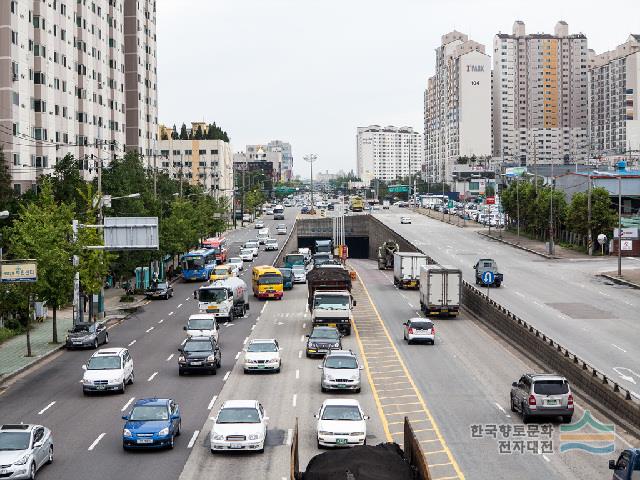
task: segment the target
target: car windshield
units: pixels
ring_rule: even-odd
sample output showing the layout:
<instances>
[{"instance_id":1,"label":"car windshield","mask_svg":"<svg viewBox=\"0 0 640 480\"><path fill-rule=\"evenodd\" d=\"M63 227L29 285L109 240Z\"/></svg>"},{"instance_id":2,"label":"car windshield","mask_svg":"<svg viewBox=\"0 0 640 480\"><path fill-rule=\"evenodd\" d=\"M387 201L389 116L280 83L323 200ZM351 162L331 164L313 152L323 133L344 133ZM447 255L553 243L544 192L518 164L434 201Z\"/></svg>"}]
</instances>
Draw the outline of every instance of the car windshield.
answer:
<instances>
[{"instance_id":1,"label":"car windshield","mask_svg":"<svg viewBox=\"0 0 640 480\"><path fill-rule=\"evenodd\" d=\"M348 356L335 356L331 355L326 358L325 363L325 368L338 369L354 369L358 368L357 362L355 358Z\"/></svg>"},{"instance_id":2,"label":"car windshield","mask_svg":"<svg viewBox=\"0 0 640 480\"><path fill-rule=\"evenodd\" d=\"M190 330L212 330L214 327L214 319L189 319L186 327Z\"/></svg>"},{"instance_id":3,"label":"car windshield","mask_svg":"<svg viewBox=\"0 0 640 480\"><path fill-rule=\"evenodd\" d=\"M212 344L208 341L189 341L191 342L186 342L183 348L183 352L208 352L212 351Z\"/></svg>"},{"instance_id":4,"label":"car windshield","mask_svg":"<svg viewBox=\"0 0 640 480\"><path fill-rule=\"evenodd\" d=\"M251 241L253 242L247 242L245 245L246 248L258 248L258 242L255 242Z\"/></svg>"},{"instance_id":5,"label":"car windshield","mask_svg":"<svg viewBox=\"0 0 640 480\"><path fill-rule=\"evenodd\" d=\"M117 369L121 369L121 361L120 357L115 355L111 356L100 355L90 358L87 368L89 370L98 370Z\"/></svg>"},{"instance_id":6,"label":"car windshield","mask_svg":"<svg viewBox=\"0 0 640 480\"><path fill-rule=\"evenodd\" d=\"M73 333L77 333L88 332L92 331L92 325L83 324L75 325L72 329L68 330Z\"/></svg>"},{"instance_id":7,"label":"car windshield","mask_svg":"<svg viewBox=\"0 0 640 480\"><path fill-rule=\"evenodd\" d=\"M544 395L556 395L565 394L569 392L569 388L568 383L564 380L536 380L534 383L534 393Z\"/></svg>"},{"instance_id":8,"label":"car windshield","mask_svg":"<svg viewBox=\"0 0 640 480\"><path fill-rule=\"evenodd\" d=\"M329 405L325 407L322 416L322 420L350 421L357 421L362 420L362 416L358 407L355 406Z\"/></svg>"},{"instance_id":9,"label":"car windshield","mask_svg":"<svg viewBox=\"0 0 640 480\"><path fill-rule=\"evenodd\" d=\"M252 423L260 423L260 419L258 411L254 408L222 408L215 423L222 424Z\"/></svg>"},{"instance_id":10,"label":"car windshield","mask_svg":"<svg viewBox=\"0 0 640 480\"><path fill-rule=\"evenodd\" d=\"M282 275L278 274L266 274L259 277L258 282L259 285L274 285L281 284L283 280Z\"/></svg>"},{"instance_id":11,"label":"car windshield","mask_svg":"<svg viewBox=\"0 0 640 480\"><path fill-rule=\"evenodd\" d=\"M154 421L169 420L169 415L168 410L166 406L136 406L132 411L129 417L129 420L134 421Z\"/></svg>"},{"instance_id":12,"label":"car windshield","mask_svg":"<svg viewBox=\"0 0 640 480\"><path fill-rule=\"evenodd\" d=\"M242 263L242 259L238 257L234 257L227 260L232 264L240 264Z\"/></svg>"},{"instance_id":13,"label":"car windshield","mask_svg":"<svg viewBox=\"0 0 640 480\"><path fill-rule=\"evenodd\" d=\"M312 339L316 339L320 338L325 339L337 340L340 338L337 330L333 329L314 329L309 337Z\"/></svg>"},{"instance_id":14,"label":"car windshield","mask_svg":"<svg viewBox=\"0 0 640 480\"><path fill-rule=\"evenodd\" d=\"M168 288L168 287L167 283L159 283L156 285L156 289L159 290L164 290Z\"/></svg>"},{"instance_id":15,"label":"car windshield","mask_svg":"<svg viewBox=\"0 0 640 480\"><path fill-rule=\"evenodd\" d=\"M295 265L292 267L292 271L299 274L302 273L306 273L306 270L304 266L302 265Z\"/></svg>"},{"instance_id":16,"label":"car windshield","mask_svg":"<svg viewBox=\"0 0 640 480\"><path fill-rule=\"evenodd\" d=\"M266 239L266 244L273 245L277 245L277 241L276 240L272 240L268 239L267 241Z\"/></svg>"},{"instance_id":17,"label":"car windshield","mask_svg":"<svg viewBox=\"0 0 640 480\"><path fill-rule=\"evenodd\" d=\"M284 224L278 224L277 227L279 229L286 229L286 225Z\"/></svg>"},{"instance_id":18,"label":"car windshield","mask_svg":"<svg viewBox=\"0 0 640 480\"><path fill-rule=\"evenodd\" d=\"M242 248L240 252L241 255L252 255L253 252L252 249L248 248Z\"/></svg>"},{"instance_id":19,"label":"car windshield","mask_svg":"<svg viewBox=\"0 0 640 480\"><path fill-rule=\"evenodd\" d=\"M347 296L331 295L322 294L315 297L314 308L321 306L322 309L333 310L348 310L349 306L349 299Z\"/></svg>"},{"instance_id":20,"label":"car windshield","mask_svg":"<svg viewBox=\"0 0 640 480\"><path fill-rule=\"evenodd\" d=\"M213 246L205 245L204 248L208 250L209 250L215 254L219 254L221 251L219 247L218 246L214 247Z\"/></svg>"},{"instance_id":21,"label":"car windshield","mask_svg":"<svg viewBox=\"0 0 640 480\"><path fill-rule=\"evenodd\" d=\"M219 276L228 275L229 272L228 267L223 267L221 268L215 268L215 275Z\"/></svg>"},{"instance_id":22,"label":"car windshield","mask_svg":"<svg viewBox=\"0 0 640 480\"><path fill-rule=\"evenodd\" d=\"M29 448L30 438L30 432L0 432L0 451L10 451L25 450Z\"/></svg>"},{"instance_id":23,"label":"car windshield","mask_svg":"<svg viewBox=\"0 0 640 480\"><path fill-rule=\"evenodd\" d=\"M182 267L188 270L199 269L203 267L204 265L204 261L202 257L196 257L194 258L188 258L184 259L183 264L185 265Z\"/></svg>"},{"instance_id":24,"label":"car windshield","mask_svg":"<svg viewBox=\"0 0 640 480\"><path fill-rule=\"evenodd\" d=\"M413 328L419 330L428 330L432 328L432 323L428 322L411 322L410 325Z\"/></svg>"},{"instance_id":25,"label":"car windshield","mask_svg":"<svg viewBox=\"0 0 640 480\"><path fill-rule=\"evenodd\" d=\"M269 342L256 342L250 344L247 349L248 352L277 352L278 350L275 343Z\"/></svg>"},{"instance_id":26,"label":"car windshield","mask_svg":"<svg viewBox=\"0 0 640 480\"><path fill-rule=\"evenodd\" d=\"M202 302L218 303L222 302L227 299L227 290L222 288L205 288L199 290L199 300Z\"/></svg>"}]
</instances>

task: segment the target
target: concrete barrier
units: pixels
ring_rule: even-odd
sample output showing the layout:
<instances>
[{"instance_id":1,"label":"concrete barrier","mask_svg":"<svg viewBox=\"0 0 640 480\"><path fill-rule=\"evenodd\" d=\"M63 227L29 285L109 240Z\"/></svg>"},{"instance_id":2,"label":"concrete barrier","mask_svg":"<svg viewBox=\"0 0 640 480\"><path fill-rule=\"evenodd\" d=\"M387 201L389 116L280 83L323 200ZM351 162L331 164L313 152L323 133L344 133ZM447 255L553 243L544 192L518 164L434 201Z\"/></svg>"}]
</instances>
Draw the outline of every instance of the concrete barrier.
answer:
<instances>
[{"instance_id":1,"label":"concrete barrier","mask_svg":"<svg viewBox=\"0 0 640 480\"><path fill-rule=\"evenodd\" d=\"M276 267L283 264L284 256L290 253L297 251L298 245L298 235L297 231L298 227L298 223L300 220L296 219L280 251L274 260L272 265Z\"/></svg>"}]
</instances>

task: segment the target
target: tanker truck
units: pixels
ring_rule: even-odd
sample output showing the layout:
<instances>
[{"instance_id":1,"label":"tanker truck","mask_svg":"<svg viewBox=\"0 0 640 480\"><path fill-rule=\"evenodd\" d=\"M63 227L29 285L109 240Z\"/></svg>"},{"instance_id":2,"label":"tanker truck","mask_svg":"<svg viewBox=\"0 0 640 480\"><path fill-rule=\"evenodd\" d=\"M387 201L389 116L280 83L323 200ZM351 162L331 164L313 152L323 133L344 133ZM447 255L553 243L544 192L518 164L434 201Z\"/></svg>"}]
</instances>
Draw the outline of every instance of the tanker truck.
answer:
<instances>
[{"instance_id":1,"label":"tanker truck","mask_svg":"<svg viewBox=\"0 0 640 480\"><path fill-rule=\"evenodd\" d=\"M237 277L230 277L223 280L215 281L196 290L198 300L199 311L213 314L217 317L225 318L232 322L235 317L243 317L249 308L248 291L246 283L241 279Z\"/></svg>"}]
</instances>

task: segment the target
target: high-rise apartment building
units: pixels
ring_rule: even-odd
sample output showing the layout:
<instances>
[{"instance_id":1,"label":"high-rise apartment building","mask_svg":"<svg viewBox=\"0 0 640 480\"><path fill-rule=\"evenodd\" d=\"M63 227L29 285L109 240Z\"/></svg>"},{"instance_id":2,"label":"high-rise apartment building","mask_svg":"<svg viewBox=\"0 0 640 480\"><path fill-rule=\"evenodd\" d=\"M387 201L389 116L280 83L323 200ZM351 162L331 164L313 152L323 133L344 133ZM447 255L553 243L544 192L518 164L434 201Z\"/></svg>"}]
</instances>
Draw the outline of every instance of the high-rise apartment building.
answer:
<instances>
[{"instance_id":1,"label":"high-rise apartment building","mask_svg":"<svg viewBox=\"0 0 640 480\"><path fill-rule=\"evenodd\" d=\"M14 188L18 192L23 192L34 184L38 176L52 172L58 159L71 152L77 160L85 178L92 178L99 163L105 165L116 156L122 155L125 148L134 148L146 153L152 148L152 141L146 142L146 130L128 144L127 125L142 112L152 126L156 121L157 102L155 78L155 0L80 0L6 0L0 2L0 144L10 171ZM142 62L142 70L153 72L153 76L140 73L139 81L150 87L146 95L126 97L139 78L127 68L127 58ZM125 22L125 10L131 10L133 4L137 18ZM126 40L128 34L137 37L135 50ZM147 52L145 56L140 56L140 50Z\"/></svg>"},{"instance_id":2,"label":"high-rise apartment building","mask_svg":"<svg viewBox=\"0 0 640 480\"><path fill-rule=\"evenodd\" d=\"M373 179L377 179L385 181L391 181L402 178L421 171L424 157L423 135L409 127L401 127L372 125L367 127L357 127L357 174L363 182L368 183Z\"/></svg>"},{"instance_id":3,"label":"high-rise apartment building","mask_svg":"<svg viewBox=\"0 0 640 480\"><path fill-rule=\"evenodd\" d=\"M246 158L249 162L264 161L273 163L273 182L284 181L288 181L292 178L293 158L291 143L284 142L277 139L266 144L255 144L246 146Z\"/></svg>"},{"instance_id":4,"label":"high-rise apartment building","mask_svg":"<svg viewBox=\"0 0 640 480\"><path fill-rule=\"evenodd\" d=\"M277 140L273 140L267 144L267 148L271 151L279 151L282 153L281 168L281 175L282 181L288 181L292 179L293 159L292 148L290 143Z\"/></svg>"},{"instance_id":5,"label":"high-rise apartment building","mask_svg":"<svg viewBox=\"0 0 640 480\"><path fill-rule=\"evenodd\" d=\"M597 55L590 50L590 65L589 69L591 156L616 156L640 150L640 35L630 35L627 41L613 50Z\"/></svg>"},{"instance_id":6,"label":"high-rise apartment building","mask_svg":"<svg viewBox=\"0 0 640 480\"><path fill-rule=\"evenodd\" d=\"M485 46L468 39L467 35L454 31L442 36L441 46L436 49L436 68L435 75L428 79L428 85L424 95L425 171L427 178L431 181L451 180L454 165L460 157L482 157L491 155L491 59L485 52Z\"/></svg>"},{"instance_id":7,"label":"high-rise apartment building","mask_svg":"<svg viewBox=\"0 0 640 480\"><path fill-rule=\"evenodd\" d=\"M524 22L515 21L512 34L497 34L494 39L493 78L493 135L494 155L506 160L525 165L571 162L584 159L588 153L588 58L587 37L582 34L568 34L568 24L562 21L557 23L553 34L526 34Z\"/></svg>"}]
</instances>

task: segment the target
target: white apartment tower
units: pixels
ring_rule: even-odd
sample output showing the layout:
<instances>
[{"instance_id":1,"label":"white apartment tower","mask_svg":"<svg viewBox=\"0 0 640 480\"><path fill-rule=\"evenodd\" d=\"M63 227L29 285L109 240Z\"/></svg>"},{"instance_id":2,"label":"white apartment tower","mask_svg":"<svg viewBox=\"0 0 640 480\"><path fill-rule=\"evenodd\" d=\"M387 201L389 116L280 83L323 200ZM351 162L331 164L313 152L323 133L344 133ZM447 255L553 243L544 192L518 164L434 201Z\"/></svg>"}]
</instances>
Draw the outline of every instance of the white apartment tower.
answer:
<instances>
[{"instance_id":1,"label":"white apartment tower","mask_svg":"<svg viewBox=\"0 0 640 480\"><path fill-rule=\"evenodd\" d=\"M367 127L357 127L357 174L363 182L368 183L374 178L385 181L393 181L421 171L424 157L423 135L409 127L401 127L372 125Z\"/></svg>"},{"instance_id":2,"label":"white apartment tower","mask_svg":"<svg viewBox=\"0 0 640 480\"><path fill-rule=\"evenodd\" d=\"M127 137L127 126L141 111L156 124L157 109L155 74L155 0L1 0L0 5L0 144L11 174L14 189L21 193L32 186L39 175L51 173L58 159L71 152L77 160L86 179L94 176L99 163L106 165L111 159L124 153L125 147L149 151L151 143ZM138 49L150 52L144 60L153 74L150 90L154 93L138 97L129 96L133 79L127 66L127 58L138 58ZM130 32L136 37L138 25L149 35L139 35L140 48L130 52L125 41ZM125 21L125 11L133 6L139 21ZM141 76L143 84L147 77Z\"/></svg>"},{"instance_id":3,"label":"white apartment tower","mask_svg":"<svg viewBox=\"0 0 640 480\"><path fill-rule=\"evenodd\" d=\"M483 45L471 40L463 33L454 31L442 36L441 46L436 49L436 74L428 80L424 97L425 171L428 181L449 181L452 177L453 166L460 157L482 157L491 155L491 61Z\"/></svg>"},{"instance_id":4,"label":"white apartment tower","mask_svg":"<svg viewBox=\"0 0 640 480\"><path fill-rule=\"evenodd\" d=\"M545 164L571 162L584 159L588 153L588 57L587 38L582 34L569 35L567 23L561 21L556 24L554 34L526 34L524 22L515 21L512 34L497 34L494 39L493 100L493 135L494 155L521 165Z\"/></svg>"},{"instance_id":5,"label":"white apartment tower","mask_svg":"<svg viewBox=\"0 0 640 480\"><path fill-rule=\"evenodd\" d=\"M627 41L613 50L597 55L590 50L589 86L590 90L590 115L591 155L616 156L640 150L640 35L630 35Z\"/></svg>"}]
</instances>

